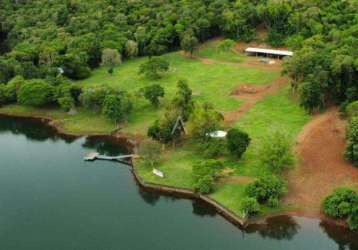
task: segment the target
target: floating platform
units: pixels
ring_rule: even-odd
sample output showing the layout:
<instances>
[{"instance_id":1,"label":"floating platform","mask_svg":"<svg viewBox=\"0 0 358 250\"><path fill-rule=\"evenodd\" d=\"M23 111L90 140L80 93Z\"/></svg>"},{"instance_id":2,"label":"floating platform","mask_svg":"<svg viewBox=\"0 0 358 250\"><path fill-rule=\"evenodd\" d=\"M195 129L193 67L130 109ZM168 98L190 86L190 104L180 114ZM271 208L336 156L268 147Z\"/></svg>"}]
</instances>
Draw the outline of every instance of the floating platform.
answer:
<instances>
[{"instance_id":1,"label":"floating platform","mask_svg":"<svg viewBox=\"0 0 358 250\"><path fill-rule=\"evenodd\" d=\"M96 152L92 152L85 156L84 159L86 161L102 160L115 161L121 161L126 159L130 159L139 158L139 156L135 154L122 155L116 156L112 156L100 155L100 154Z\"/></svg>"}]
</instances>

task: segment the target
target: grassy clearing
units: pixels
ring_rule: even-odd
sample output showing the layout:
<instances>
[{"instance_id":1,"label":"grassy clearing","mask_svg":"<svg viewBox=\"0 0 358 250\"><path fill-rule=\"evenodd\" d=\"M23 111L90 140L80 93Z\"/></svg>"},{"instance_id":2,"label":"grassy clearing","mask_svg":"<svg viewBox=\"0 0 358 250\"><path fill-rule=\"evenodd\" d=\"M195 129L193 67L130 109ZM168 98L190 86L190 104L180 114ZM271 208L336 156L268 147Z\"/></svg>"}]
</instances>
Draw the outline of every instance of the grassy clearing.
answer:
<instances>
[{"instance_id":1,"label":"grassy clearing","mask_svg":"<svg viewBox=\"0 0 358 250\"><path fill-rule=\"evenodd\" d=\"M206 65L197 60L184 57L179 53L174 52L162 56L170 62L170 71L165 74L163 78L155 81L149 80L138 74L139 66L148 59L144 58L135 59L127 61L116 69L113 75L109 75L106 68L100 68L94 71L91 78L78 82L84 86L92 86L96 84L107 84L127 91L134 96L140 89L153 83L161 84L165 88L166 95L162 101L162 109L156 110L151 107L147 101L140 97L136 97L134 111L130 114L128 122L122 130L126 133L134 133L145 134L148 127L158 116L163 110L163 106L171 100L176 91L176 84L179 79L187 79L193 91L194 99L200 102L209 102L214 104L215 108L223 112L235 110L241 105L241 101L230 94L234 88L243 83L248 84L265 84L269 83L279 76L279 72L272 72L266 69L250 68L245 67L241 68L239 64L233 64L229 65L217 64Z\"/></svg>"},{"instance_id":2,"label":"grassy clearing","mask_svg":"<svg viewBox=\"0 0 358 250\"><path fill-rule=\"evenodd\" d=\"M216 61L225 62L238 63L243 62L245 57L237 52L233 50L227 51L221 51L218 47L222 41L223 40L214 40L209 42L202 44L204 45L200 46L200 49L195 52L194 55L199 57L211 59Z\"/></svg>"},{"instance_id":3,"label":"grassy clearing","mask_svg":"<svg viewBox=\"0 0 358 250\"><path fill-rule=\"evenodd\" d=\"M233 169L235 176L249 176L255 178L268 171L260 165L258 150L260 147L260 140L274 131L278 130L283 131L291 138L293 143L297 135L309 118L305 111L299 107L295 101L290 98L288 88L285 88L275 95L266 97L245 114L234 126L239 127L248 132L252 140L251 144L241 160L225 159L226 163L226 167ZM192 188L191 169L193 162L204 159L196 148L191 145L187 145L174 151L167 152L163 164L157 167L166 174L166 179L161 179L153 176L148 168L142 165L138 165L140 171L144 178L148 181L181 187L187 187ZM230 183L220 185L211 197L218 201L240 215L241 200L245 197L244 189L247 184L239 183ZM287 208L271 209L267 207L262 207L262 214L280 211Z\"/></svg>"}]
</instances>

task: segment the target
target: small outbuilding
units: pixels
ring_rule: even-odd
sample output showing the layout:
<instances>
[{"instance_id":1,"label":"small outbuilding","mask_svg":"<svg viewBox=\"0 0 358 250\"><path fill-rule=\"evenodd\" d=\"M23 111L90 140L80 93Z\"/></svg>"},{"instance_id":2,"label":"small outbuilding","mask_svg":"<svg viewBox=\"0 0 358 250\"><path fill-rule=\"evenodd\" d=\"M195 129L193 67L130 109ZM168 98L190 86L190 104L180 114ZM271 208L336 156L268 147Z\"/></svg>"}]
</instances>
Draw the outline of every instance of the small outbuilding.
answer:
<instances>
[{"instance_id":1,"label":"small outbuilding","mask_svg":"<svg viewBox=\"0 0 358 250\"><path fill-rule=\"evenodd\" d=\"M246 54L250 55L259 56L270 57L274 58L278 58L280 59L287 56L293 56L293 52L292 51L282 50L267 49L259 48L254 48L250 47L245 49Z\"/></svg>"}]
</instances>

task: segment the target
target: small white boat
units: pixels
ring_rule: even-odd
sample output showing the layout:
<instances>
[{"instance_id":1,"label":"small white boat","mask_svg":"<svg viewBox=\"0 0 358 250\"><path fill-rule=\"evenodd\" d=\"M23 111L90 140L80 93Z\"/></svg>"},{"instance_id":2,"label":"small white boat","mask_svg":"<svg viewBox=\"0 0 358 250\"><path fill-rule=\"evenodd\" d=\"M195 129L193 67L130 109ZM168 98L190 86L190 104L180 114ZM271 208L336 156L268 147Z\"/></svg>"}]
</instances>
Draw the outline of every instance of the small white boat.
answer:
<instances>
[{"instance_id":1,"label":"small white boat","mask_svg":"<svg viewBox=\"0 0 358 250\"><path fill-rule=\"evenodd\" d=\"M164 173L157 169L153 168L153 171L152 171L154 175L158 176L159 177L164 178Z\"/></svg>"}]
</instances>

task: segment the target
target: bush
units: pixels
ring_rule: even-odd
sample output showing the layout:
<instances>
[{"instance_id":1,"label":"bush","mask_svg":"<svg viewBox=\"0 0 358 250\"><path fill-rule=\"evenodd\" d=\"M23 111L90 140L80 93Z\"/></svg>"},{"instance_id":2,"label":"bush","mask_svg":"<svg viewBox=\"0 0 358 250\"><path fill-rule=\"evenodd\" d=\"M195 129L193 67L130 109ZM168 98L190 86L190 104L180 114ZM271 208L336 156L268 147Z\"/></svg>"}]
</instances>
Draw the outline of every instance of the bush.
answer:
<instances>
[{"instance_id":1,"label":"bush","mask_svg":"<svg viewBox=\"0 0 358 250\"><path fill-rule=\"evenodd\" d=\"M245 214L243 215L248 215L250 216L258 213L260 209L260 206L256 199L254 198L249 197L242 200L240 208L241 208L241 211Z\"/></svg>"},{"instance_id":2,"label":"bush","mask_svg":"<svg viewBox=\"0 0 358 250\"><path fill-rule=\"evenodd\" d=\"M215 179L218 177L218 173L222 170L223 166L221 162L216 160L208 160L206 161L200 161L193 165L193 171L194 187L197 192L208 194L214 190Z\"/></svg>"},{"instance_id":3,"label":"bush","mask_svg":"<svg viewBox=\"0 0 358 250\"><path fill-rule=\"evenodd\" d=\"M259 203L266 203L268 200L273 199L278 199L284 194L287 192L287 187L285 182L279 178L273 175L269 175L269 176L262 177L260 178L254 182L249 184L246 188L246 193L247 193L249 197L256 198Z\"/></svg>"},{"instance_id":4,"label":"bush","mask_svg":"<svg viewBox=\"0 0 358 250\"><path fill-rule=\"evenodd\" d=\"M68 111L73 107L74 107L74 103L75 103L74 99L69 95L68 95L61 97L57 99L57 101L61 108L62 109L67 112Z\"/></svg>"},{"instance_id":5,"label":"bush","mask_svg":"<svg viewBox=\"0 0 358 250\"><path fill-rule=\"evenodd\" d=\"M123 93L113 93L115 94L110 94L105 96L105 98L103 102L102 113L108 118L112 120L116 123L125 120L132 108L132 104L128 97Z\"/></svg>"},{"instance_id":6,"label":"bush","mask_svg":"<svg viewBox=\"0 0 358 250\"><path fill-rule=\"evenodd\" d=\"M102 108L103 103L106 96L115 92L115 90L114 90L109 87L105 85L97 85L92 87L84 89L80 97L81 102L83 106L87 109L91 110L100 111Z\"/></svg>"},{"instance_id":7,"label":"bush","mask_svg":"<svg viewBox=\"0 0 358 250\"><path fill-rule=\"evenodd\" d=\"M148 165L152 167L159 162L161 155L161 145L158 143L154 141L148 141L141 143L139 149L139 154L142 160Z\"/></svg>"},{"instance_id":8,"label":"bush","mask_svg":"<svg viewBox=\"0 0 358 250\"><path fill-rule=\"evenodd\" d=\"M279 199L275 197L270 197L268 200L267 205L272 208L276 208L279 207Z\"/></svg>"},{"instance_id":9,"label":"bush","mask_svg":"<svg viewBox=\"0 0 358 250\"><path fill-rule=\"evenodd\" d=\"M160 79L162 74L167 71L169 70L169 64L165 59L157 57L153 58L151 58L146 62L140 65L139 72L139 74L144 74L147 78L155 80L156 79Z\"/></svg>"},{"instance_id":10,"label":"bush","mask_svg":"<svg viewBox=\"0 0 358 250\"><path fill-rule=\"evenodd\" d=\"M221 124L223 120L223 116L212 107L212 105L207 104L203 104L203 105L195 108L193 113L190 118L190 131L192 135L195 139L204 140L204 141L210 139L207 134L216 131L221 128Z\"/></svg>"},{"instance_id":11,"label":"bush","mask_svg":"<svg viewBox=\"0 0 358 250\"><path fill-rule=\"evenodd\" d=\"M213 158L220 157L226 154L227 153L226 148L227 148L227 144L225 139L217 138L211 138L207 141L202 143L200 143L200 150L205 158Z\"/></svg>"},{"instance_id":12,"label":"bush","mask_svg":"<svg viewBox=\"0 0 358 250\"><path fill-rule=\"evenodd\" d=\"M54 89L50 84L43 80L37 79L36 80L32 80L27 82L23 85L20 88L18 92L18 102L21 104L30 106L34 106L38 107L49 103L53 101Z\"/></svg>"},{"instance_id":13,"label":"bush","mask_svg":"<svg viewBox=\"0 0 358 250\"><path fill-rule=\"evenodd\" d=\"M194 103L192 99L192 91L189 86L187 81L182 79L177 82L177 91L175 96L172 101L173 109L177 110L184 120L185 121L187 121L192 112L194 107Z\"/></svg>"},{"instance_id":14,"label":"bush","mask_svg":"<svg viewBox=\"0 0 358 250\"><path fill-rule=\"evenodd\" d=\"M358 116L358 100L353 102L352 102L347 105L345 109L346 112L349 118L350 117Z\"/></svg>"},{"instance_id":15,"label":"bush","mask_svg":"<svg viewBox=\"0 0 358 250\"><path fill-rule=\"evenodd\" d=\"M234 128L229 130L226 137L227 139L227 144L228 148L232 155L239 159L240 159L243 154L246 150L250 143L250 139L248 134L238 129Z\"/></svg>"},{"instance_id":16,"label":"bush","mask_svg":"<svg viewBox=\"0 0 358 250\"><path fill-rule=\"evenodd\" d=\"M358 116L352 118L349 122L347 129L347 144L345 152L345 157L350 161L356 166L358 166Z\"/></svg>"},{"instance_id":17,"label":"bush","mask_svg":"<svg viewBox=\"0 0 358 250\"><path fill-rule=\"evenodd\" d=\"M356 192L355 191L348 188L338 188L330 195L324 199L323 203L323 207L324 213L332 217L339 218L344 218L348 216L352 211L353 207L357 206L358 204L358 197Z\"/></svg>"},{"instance_id":18,"label":"bush","mask_svg":"<svg viewBox=\"0 0 358 250\"><path fill-rule=\"evenodd\" d=\"M272 135L265 139L263 143L260 151L260 155L262 164L268 168L273 172L277 173L281 173L284 168L293 165L293 155L291 149L291 145L289 141L288 137L281 133L275 133Z\"/></svg>"},{"instance_id":19,"label":"bush","mask_svg":"<svg viewBox=\"0 0 358 250\"><path fill-rule=\"evenodd\" d=\"M18 92L20 88L25 82L24 78L21 76L16 76L10 80L6 85L5 91L5 95L7 100L7 102L11 103L12 102L16 102L17 98L17 92Z\"/></svg>"},{"instance_id":20,"label":"bush","mask_svg":"<svg viewBox=\"0 0 358 250\"><path fill-rule=\"evenodd\" d=\"M203 194L209 194L213 192L214 190L214 179L213 177L209 175L206 175L201 178L197 180L197 181L194 185L194 187L195 191L196 191Z\"/></svg>"},{"instance_id":21,"label":"bush","mask_svg":"<svg viewBox=\"0 0 358 250\"><path fill-rule=\"evenodd\" d=\"M355 205L352 209L350 216L348 218L347 222L348 224L350 229L353 230L358 230L358 205Z\"/></svg>"},{"instance_id":22,"label":"bush","mask_svg":"<svg viewBox=\"0 0 358 250\"><path fill-rule=\"evenodd\" d=\"M149 100L154 107L158 107L159 105L159 98L164 96L165 93L163 87L162 87L158 84L154 84L149 86L148 86L143 89L143 94L146 99Z\"/></svg>"},{"instance_id":23,"label":"bush","mask_svg":"<svg viewBox=\"0 0 358 250\"><path fill-rule=\"evenodd\" d=\"M180 137L180 132L176 131L173 134L172 131L175 125L178 115L175 110L173 111L167 111L161 119L154 122L154 124L149 127L147 132L147 136L153 139L165 144L171 142Z\"/></svg>"}]
</instances>

